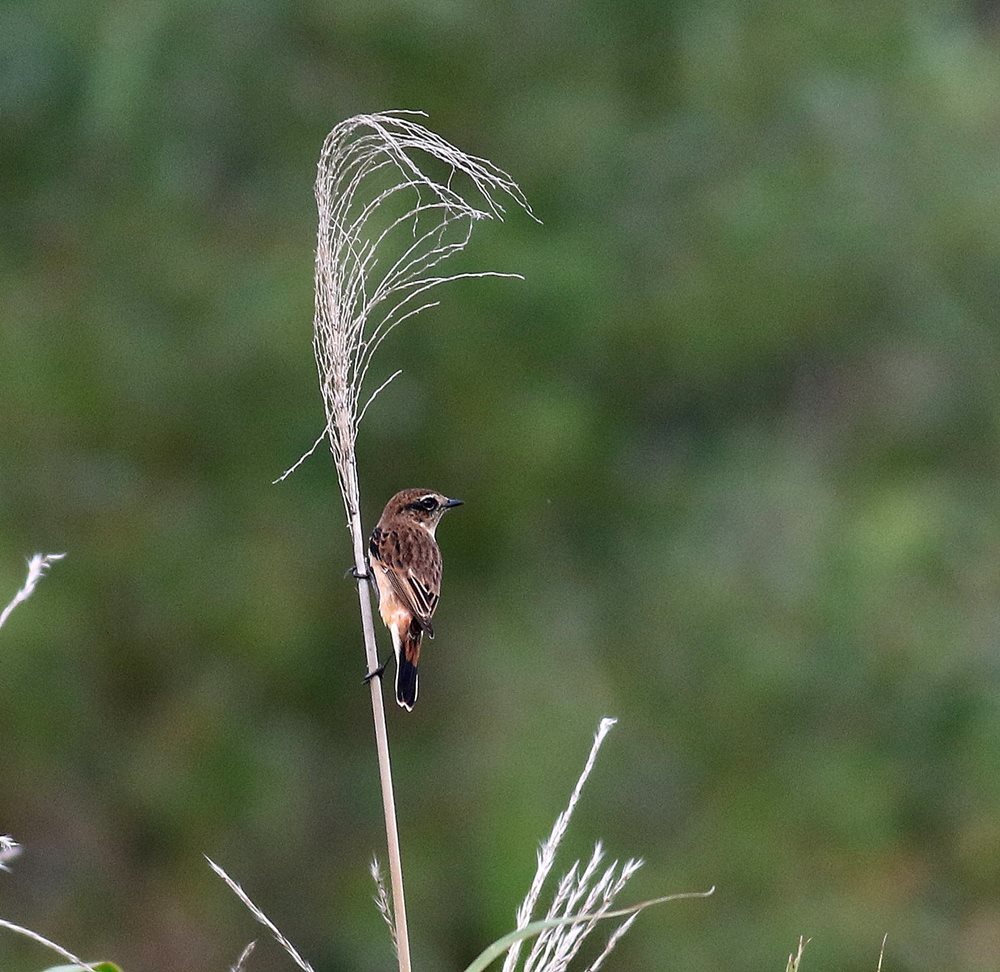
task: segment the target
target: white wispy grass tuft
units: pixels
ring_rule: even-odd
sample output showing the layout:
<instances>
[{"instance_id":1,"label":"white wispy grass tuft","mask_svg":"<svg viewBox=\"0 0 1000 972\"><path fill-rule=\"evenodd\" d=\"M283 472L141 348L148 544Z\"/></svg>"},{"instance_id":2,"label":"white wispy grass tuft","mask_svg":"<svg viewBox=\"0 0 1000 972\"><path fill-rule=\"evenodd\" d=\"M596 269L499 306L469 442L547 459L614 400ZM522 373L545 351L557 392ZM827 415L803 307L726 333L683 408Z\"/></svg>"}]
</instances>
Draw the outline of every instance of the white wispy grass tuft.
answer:
<instances>
[{"instance_id":1,"label":"white wispy grass tuft","mask_svg":"<svg viewBox=\"0 0 1000 972\"><path fill-rule=\"evenodd\" d=\"M243 903L260 924L267 928L278 943L286 952L303 972L314 972L310 964L304 960L292 944L280 931L261 909L252 901L240 885L228 876L224 869L206 856L205 859L213 870ZM246 949L241 960L249 953Z\"/></svg>"},{"instance_id":2,"label":"white wispy grass tuft","mask_svg":"<svg viewBox=\"0 0 1000 972\"><path fill-rule=\"evenodd\" d=\"M396 938L395 924L393 919L391 903L388 891L383 878L378 858L373 856L369 871L376 886L376 893L373 899L383 919L388 926L394 953L398 954L398 948Z\"/></svg>"},{"instance_id":3,"label":"white wispy grass tuft","mask_svg":"<svg viewBox=\"0 0 1000 972\"><path fill-rule=\"evenodd\" d=\"M53 563L64 558L66 553L50 554L45 555L37 553L28 560L28 571L26 580L21 589L17 591L13 598L0 613L0 628L2 628L12 612L19 604L25 601L32 595L39 580L45 576L46 572Z\"/></svg>"},{"instance_id":4,"label":"white wispy grass tuft","mask_svg":"<svg viewBox=\"0 0 1000 972\"><path fill-rule=\"evenodd\" d=\"M607 735L616 723L617 719L605 717L600 722L590 753L567 806L559 815L547 840L542 843L537 853L537 869L530 888L516 915L516 930L522 930L529 924L543 886L552 869L558 847L566 831L585 784L593 768L599 751ZM503 972L514 972L519 959L521 942L517 941L509 948L503 967ZM556 901L563 890L563 885L569 886L579 866L578 861L560 885ZM534 955L539 943L537 942L528 960ZM600 851L599 843L595 849L595 857ZM572 929L576 927L571 925L563 928Z\"/></svg>"},{"instance_id":5,"label":"white wispy grass tuft","mask_svg":"<svg viewBox=\"0 0 1000 972\"><path fill-rule=\"evenodd\" d=\"M355 116L337 125L326 138L319 159L315 189L319 220L315 269L314 348L328 424L310 450L277 480L284 479L327 437L333 452L350 517L353 490L343 473L352 460L358 425L376 395L401 372L397 370L368 394L364 390L375 353L391 332L404 321L437 304L426 297L431 290L452 280L490 276L515 277L519 275L489 271L441 275L434 268L467 247L476 221L504 217L506 197L534 218L527 200L511 176L487 160L465 153L414 119L425 116L423 111L389 111ZM426 173L427 162L446 168L443 182Z\"/></svg>"},{"instance_id":6,"label":"white wispy grass tuft","mask_svg":"<svg viewBox=\"0 0 1000 972\"><path fill-rule=\"evenodd\" d=\"M93 966L79 958L58 944L31 930L0 918L0 927L41 944L72 964L88 972L96 972Z\"/></svg>"},{"instance_id":7,"label":"white wispy grass tuft","mask_svg":"<svg viewBox=\"0 0 1000 972\"><path fill-rule=\"evenodd\" d=\"M533 947L523 966L525 972L564 972L586 938L607 912L611 911L615 899L642 864L640 860L630 859L620 866L617 860L601 871L603 848L598 841L587 865L581 869L580 862L576 862L560 883L546 915L546 919L568 918L575 915L585 915L586 919L578 923L561 925L543 930L535 940ZM619 925L605 949L606 955L623 933Z\"/></svg>"},{"instance_id":8,"label":"white wispy grass tuft","mask_svg":"<svg viewBox=\"0 0 1000 972\"><path fill-rule=\"evenodd\" d=\"M536 938L520 972L565 972L587 938L599 923L606 920L623 919L608 937L603 949L588 967L587 972L598 972L640 912L659 904L685 899L709 897L715 892L714 886L705 892L688 892L655 898L622 908L615 908L613 903L642 864L641 860L631 858L620 864L618 859L605 866L603 846L598 841L588 862L576 861L559 882L546 915L539 919L532 919L532 915L578 801L595 763L600 747L617 720L605 717L600 724L586 763L566 808L557 818L549 838L539 847L537 869L528 894L516 913L517 928L491 944L467 967L466 972L484 972L495 959L506 953L503 972L514 972L518 967L522 941Z\"/></svg>"},{"instance_id":9,"label":"white wispy grass tuft","mask_svg":"<svg viewBox=\"0 0 1000 972\"><path fill-rule=\"evenodd\" d=\"M9 871L9 863L21 854L21 847L13 838L8 835L0 835L0 871Z\"/></svg>"}]
</instances>

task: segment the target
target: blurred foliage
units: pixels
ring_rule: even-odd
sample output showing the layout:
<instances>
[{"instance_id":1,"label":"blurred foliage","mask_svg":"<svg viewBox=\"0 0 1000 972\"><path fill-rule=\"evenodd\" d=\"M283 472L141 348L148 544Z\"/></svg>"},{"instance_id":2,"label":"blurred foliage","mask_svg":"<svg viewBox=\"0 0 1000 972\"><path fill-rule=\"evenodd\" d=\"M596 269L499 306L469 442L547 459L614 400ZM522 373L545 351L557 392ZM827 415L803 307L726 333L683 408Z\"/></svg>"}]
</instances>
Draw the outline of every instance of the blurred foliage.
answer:
<instances>
[{"instance_id":1,"label":"blurred foliage","mask_svg":"<svg viewBox=\"0 0 1000 972\"><path fill-rule=\"evenodd\" d=\"M356 111L421 107L445 138L512 171L543 221L483 226L463 265L522 272L526 282L465 281L384 347L383 370L406 369L365 418L360 444L367 523L396 488L426 484L466 499L441 530L447 578L416 712L389 714L415 959L420 969L460 968L511 926L541 839L565 801L600 715L620 717L569 836L648 860L631 888L638 897L719 885L709 901L680 902L640 919L616 955L616 969L752 970L778 967L801 932L814 968L871 971L887 931L886 967L898 972L995 970L1000 950L1000 451L1000 218L1000 20L992 2L559 2L248 0L10 0L0 8L0 167L4 231L0 245L0 591L16 591L33 550L69 553L0 636L1 823L27 850L0 882L0 912L84 954L110 954L127 970L225 969L259 930L201 860L207 852L245 886L320 971L388 969L392 953L371 897L367 860L384 845L354 590L341 576L351 557L332 465L319 455L282 486L268 484L310 444L323 423L310 347L314 164L326 130ZM38 946L0 939L0 964L9 972L39 968ZM261 943L252 970L287 969L284 955Z\"/></svg>"}]
</instances>

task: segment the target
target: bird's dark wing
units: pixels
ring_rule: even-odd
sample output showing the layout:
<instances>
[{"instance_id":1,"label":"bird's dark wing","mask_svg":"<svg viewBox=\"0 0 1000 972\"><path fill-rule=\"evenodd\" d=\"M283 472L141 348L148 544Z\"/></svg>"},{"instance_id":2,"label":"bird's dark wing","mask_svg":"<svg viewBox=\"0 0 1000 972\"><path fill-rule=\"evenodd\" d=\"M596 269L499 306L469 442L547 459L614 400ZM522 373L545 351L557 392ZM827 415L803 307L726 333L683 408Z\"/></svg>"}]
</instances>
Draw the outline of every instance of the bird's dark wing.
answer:
<instances>
[{"instance_id":1,"label":"bird's dark wing","mask_svg":"<svg viewBox=\"0 0 1000 972\"><path fill-rule=\"evenodd\" d=\"M429 623L439 601L440 581L440 567L437 572L436 577L421 576L411 568L406 579L408 589L412 596L412 602L422 620Z\"/></svg>"},{"instance_id":2,"label":"bird's dark wing","mask_svg":"<svg viewBox=\"0 0 1000 972\"><path fill-rule=\"evenodd\" d=\"M376 526L371 535L369 543L369 554L371 559L380 561L382 560L381 551L382 546L387 540L386 532L380 526Z\"/></svg>"},{"instance_id":3,"label":"bird's dark wing","mask_svg":"<svg viewBox=\"0 0 1000 972\"><path fill-rule=\"evenodd\" d=\"M376 527L371 537L370 548L371 556L381 564L394 592L407 607L423 630L433 637L431 618L439 602L442 575L440 551L432 538L419 528L411 530L387 530Z\"/></svg>"}]
</instances>

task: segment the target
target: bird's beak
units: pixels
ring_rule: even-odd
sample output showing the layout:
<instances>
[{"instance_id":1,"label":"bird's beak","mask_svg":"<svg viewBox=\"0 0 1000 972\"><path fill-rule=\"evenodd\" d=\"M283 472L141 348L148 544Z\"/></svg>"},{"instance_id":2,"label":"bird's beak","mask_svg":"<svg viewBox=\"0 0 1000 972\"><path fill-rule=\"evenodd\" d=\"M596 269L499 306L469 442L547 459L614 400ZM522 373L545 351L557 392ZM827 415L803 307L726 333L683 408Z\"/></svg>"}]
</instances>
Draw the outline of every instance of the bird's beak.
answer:
<instances>
[{"instance_id":1,"label":"bird's beak","mask_svg":"<svg viewBox=\"0 0 1000 972\"><path fill-rule=\"evenodd\" d=\"M463 505L463 501L459 499L449 498L443 505L445 509L448 509L462 505Z\"/></svg>"}]
</instances>

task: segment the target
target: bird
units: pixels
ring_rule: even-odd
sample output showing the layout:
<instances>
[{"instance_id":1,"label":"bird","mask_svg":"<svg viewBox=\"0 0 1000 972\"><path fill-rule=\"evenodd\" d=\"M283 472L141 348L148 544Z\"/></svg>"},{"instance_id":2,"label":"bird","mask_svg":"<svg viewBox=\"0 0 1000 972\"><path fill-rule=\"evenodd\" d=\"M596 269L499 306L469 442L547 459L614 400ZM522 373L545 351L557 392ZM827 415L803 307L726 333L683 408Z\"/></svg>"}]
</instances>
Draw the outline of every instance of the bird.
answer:
<instances>
[{"instance_id":1,"label":"bird","mask_svg":"<svg viewBox=\"0 0 1000 972\"><path fill-rule=\"evenodd\" d=\"M395 692L398 705L411 712L418 696L418 670L423 635L434 638L432 618L440 598L443 560L434 534L445 512L464 502L429 489L409 488L396 493L387 503L371 535L369 546L369 561L379 598L379 614L391 634L396 665ZM366 675L366 681L382 673L386 665Z\"/></svg>"}]
</instances>

